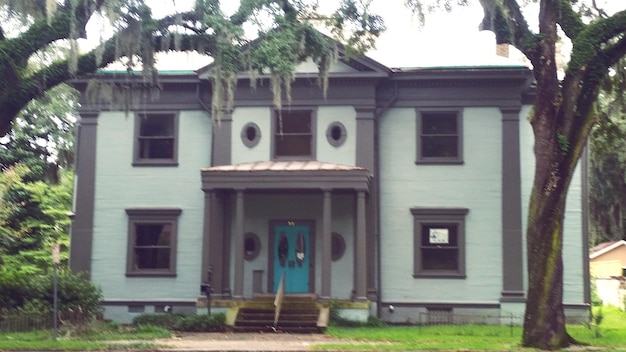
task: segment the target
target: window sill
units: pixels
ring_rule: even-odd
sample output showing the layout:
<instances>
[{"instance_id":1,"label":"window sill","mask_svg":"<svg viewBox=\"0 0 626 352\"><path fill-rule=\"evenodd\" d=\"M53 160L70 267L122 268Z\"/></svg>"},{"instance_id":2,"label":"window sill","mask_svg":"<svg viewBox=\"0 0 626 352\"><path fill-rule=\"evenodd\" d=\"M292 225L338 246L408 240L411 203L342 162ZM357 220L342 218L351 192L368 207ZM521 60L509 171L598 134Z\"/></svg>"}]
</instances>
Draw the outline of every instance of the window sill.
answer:
<instances>
[{"instance_id":1,"label":"window sill","mask_svg":"<svg viewBox=\"0 0 626 352\"><path fill-rule=\"evenodd\" d=\"M461 160L444 160L438 159L440 160L419 160L415 161L416 166L417 165L463 165L465 161Z\"/></svg>"},{"instance_id":2,"label":"window sill","mask_svg":"<svg viewBox=\"0 0 626 352\"><path fill-rule=\"evenodd\" d=\"M133 167L175 167L179 166L177 161L159 160L147 160L145 161L134 161L132 164Z\"/></svg>"},{"instance_id":3,"label":"window sill","mask_svg":"<svg viewBox=\"0 0 626 352\"><path fill-rule=\"evenodd\" d=\"M158 272L143 271L139 272L128 272L126 273L126 277L177 277L176 273L170 272Z\"/></svg>"},{"instance_id":4,"label":"window sill","mask_svg":"<svg viewBox=\"0 0 626 352\"><path fill-rule=\"evenodd\" d=\"M427 278L448 279L465 279L468 277L464 274L447 272L438 272L434 271L432 272L423 272L415 274L413 274L414 279L415 278Z\"/></svg>"}]
</instances>

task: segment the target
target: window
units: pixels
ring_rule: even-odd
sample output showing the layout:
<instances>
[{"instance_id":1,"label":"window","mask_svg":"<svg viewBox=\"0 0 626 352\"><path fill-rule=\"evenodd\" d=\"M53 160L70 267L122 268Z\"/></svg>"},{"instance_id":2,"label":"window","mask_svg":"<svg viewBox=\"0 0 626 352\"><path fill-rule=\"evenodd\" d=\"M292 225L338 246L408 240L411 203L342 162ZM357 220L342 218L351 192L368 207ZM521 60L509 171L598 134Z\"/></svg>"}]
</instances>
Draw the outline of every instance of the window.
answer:
<instances>
[{"instance_id":1,"label":"window","mask_svg":"<svg viewBox=\"0 0 626 352\"><path fill-rule=\"evenodd\" d=\"M241 135L242 142L248 147L251 148L255 147L259 143L261 136L261 132L259 126L253 122L249 122L242 128Z\"/></svg>"},{"instance_id":2,"label":"window","mask_svg":"<svg viewBox=\"0 0 626 352\"><path fill-rule=\"evenodd\" d=\"M170 209L127 209L126 212L129 218L129 233L127 263L127 276L174 276L176 272L177 221L182 209L172 208Z\"/></svg>"},{"instance_id":3,"label":"window","mask_svg":"<svg viewBox=\"0 0 626 352\"><path fill-rule=\"evenodd\" d=\"M151 113L147 114L136 114L135 135L134 165L177 165L177 149L178 119L176 113Z\"/></svg>"},{"instance_id":4,"label":"window","mask_svg":"<svg viewBox=\"0 0 626 352\"><path fill-rule=\"evenodd\" d=\"M341 234L332 231L331 236L331 261L337 261L341 259L345 253L346 247L345 240Z\"/></svg>"},{"instance_id":5,"label":"window","mask_svg":"<svg viewBox=\"0 0 626 352\"><path fill-rule=\"evenodd\" d=\"M314 158L313 131L314 118L312 110L284 110L275 112L274 125L274 157L281 159L310 159Z\"/></svg>"},{"instance_id":6,"label":"window","mask_svg":"<svg viewBox=\"0 0 626 352\"><path fill-rule=\"evenodd\" d=\"M468 212L468 208L411 208L414 219L414 277L440 277L465 278L465 217Z\"/></svg>"},{"instance_id":7,"label":"window","mask_svg":"<svg viewBox=\"0 0 626 352\"><path fill-rule=\"evenodd\" d=\"M444 163L457 164L462 163L463 159L462 152L462 121L460 111L419 111L417 119L417 163Z\"/></svg>"},{"instance_id":8,"label":"window","mask_svg":"<svg viewBox=\"0 0 626 352\"><path fill-rule=\"evenodd\" d=\"M255 233L248 232L244 234L244 260L251 261L257 258L260 252L261 248L261 242L259 238Z\"/></svg>"},{"instance_id":9,"label":"window","mask_svg":"<svg viewBox=\"0 0 626 352\"><path fill-rule=\"evenodd\" d=\"M342 146L345 141L347 137L347 132L345 126L340 122L337 121L330 124L326 130L326 134L327 140L332 146L337 147Z\"/></svg>"}]
</instances>

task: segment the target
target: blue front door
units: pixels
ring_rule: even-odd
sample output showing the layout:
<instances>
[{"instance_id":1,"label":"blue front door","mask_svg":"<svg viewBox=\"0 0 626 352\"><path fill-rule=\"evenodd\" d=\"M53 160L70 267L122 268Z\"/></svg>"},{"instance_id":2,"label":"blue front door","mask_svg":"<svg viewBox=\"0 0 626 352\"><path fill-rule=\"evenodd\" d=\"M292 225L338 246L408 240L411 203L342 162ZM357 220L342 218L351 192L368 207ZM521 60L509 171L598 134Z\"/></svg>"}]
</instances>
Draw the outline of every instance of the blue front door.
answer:
<instances>
[{"instance_id":1,"label":"blue front door","mask_svg":"<svg viewBox=\"0 0 626 352\"><path fill-rule=\"evenodd\" d=\"M311 243L310 245L310 226L297 224L293 222L289 222L285 224L275 225L274 229L273 258L273 276L274 280L273 287L276 292L282 276L285 275L285 281L284 288L286 293L309 293Z\"/></svg>"}]
</instances>

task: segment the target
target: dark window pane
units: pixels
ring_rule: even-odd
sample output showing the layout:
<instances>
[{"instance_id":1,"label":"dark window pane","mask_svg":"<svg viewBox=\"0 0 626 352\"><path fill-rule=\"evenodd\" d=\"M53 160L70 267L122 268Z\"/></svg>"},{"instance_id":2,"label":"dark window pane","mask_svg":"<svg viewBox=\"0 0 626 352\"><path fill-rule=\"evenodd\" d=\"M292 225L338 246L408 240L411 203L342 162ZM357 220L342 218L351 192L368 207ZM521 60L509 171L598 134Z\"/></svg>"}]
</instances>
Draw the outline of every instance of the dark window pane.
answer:
<instances>
[{"instance_id":1,"label":"dark window pane","mask_svg":"<svg viewBox=\"0 0 626 352\"><path fill-rule=\"evenodd\" d=\"M141 159L174 159L174 138L152 138L148 139L144 138L140 138L140 146L139 151Z\"/></svg>"},{"instance_id":2,"label":"dark window pane","mask_svg":"<svg viewBox=\"0 0 626 352\"><path fill-rule=\"evenodd\" d=\"M172 225L170 224L136 224L136 246L152 246L150 245L169 246L170 244L170 240Z\"/></svg>"},{"instance_id":3,"label":"dark window pane","mask_svg":"<svg viewBox=\"0 0 626 352\"><path fill-rule=\"evenodd\" d=\"M140 117L141 121L140 130L140 136L146 137L147 136L157 137L168 136L170 137L174 135L174 116L170 114L165 115L143 115Z\"/></svg>"},{"instance_id":4,"label":"dark window pane","mask_svg":"<svg viewBox=\"0 0 626 352\"><path fill-rule=\"evenodd\" d=\"M282 131L283 134L296 133L311 133L311 111L283 111L280 115L276 112L276 131L279 135Z\"/></svg>"},{"instance_id":5,"label":"dark window pane","mask_svg":"<svg viewBox=\"0 0 626 352\"><path fill-rule=\"evenodd\" d=\"M276 156L312 156L312 120L311 111L283 111L281 116L277 111L275 118L275 125L276 127L274 139L274 148Z\"/></svg>"},{"instance_id":6,"label":"dark window pane","mask_svg":"<svg viewBox=\"0 0 626 352\"><path fill-rule=\"evenodd\" d=\"M169 269L170 265L170 248L135 248L135 265L136 269Z\"/></svg>"},{"instance_id":7,"label":"dark window pane","mask_svg":"<svg viewBox=\"0 0 626 352\"><path fill-rule=\"evenodd\" d=\"M275 154L278 156L308 156L312 155L311 148L311 143L312 135L282 135L284 136L277 135L275 139Z\"/></svg>"},{"instance_id":8,"label":"dark window pane","mask_svg":"<svg viewBox=\"0 0 626 352\"><path fill-rule=\"evenodd\" d=\"M172 224L135 224L135 269L166 269L170 267L170 263L171 247L170 249L171 240Z\"/></svg>"},{"instance_id":9,"label":"dark window pane","mask_svg":"<svg viewBox=\"0 0 626 352\"><path fill-rule=\"evenodd\" d=\"M458 249L454 248L422 248L422 270L450 270L454 271L458 270Z\"/></svg>"},{"instance_id":10,"label":"dark window pane","mask_svg":"<svg viewBox=\"0 0 626 352\"><path fill-rule=\"evenodd\" d=\"M444 113L429 113L427 114L422 114L422 134L434 135L447 134L457 134L457 118L456 114Z\"/></svg>"},{"instance_id":11,"label":"dark window pane","mask_svg":"<svg viewBox=\"0 0 626 352\"><path fill-rule=\"evenodd\" d=\"M422 136L422 157L437 157L454 158L458 157L458 136Z\"/></svg>"}]
</instances>

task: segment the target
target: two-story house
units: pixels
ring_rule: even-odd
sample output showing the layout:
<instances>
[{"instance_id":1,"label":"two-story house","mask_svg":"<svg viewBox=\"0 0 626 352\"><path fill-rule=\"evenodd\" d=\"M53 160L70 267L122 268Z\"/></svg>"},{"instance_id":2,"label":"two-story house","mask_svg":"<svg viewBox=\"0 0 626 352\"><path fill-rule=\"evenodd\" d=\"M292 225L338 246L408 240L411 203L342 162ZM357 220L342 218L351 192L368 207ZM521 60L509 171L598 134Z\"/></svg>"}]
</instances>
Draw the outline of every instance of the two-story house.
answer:
<instances>
[{"instance_id":1,"label":"two-story house","mask_svg":"<svg viewBox=\"0 0 626 352\"><path fill-rule=\"evenodd\" d=\"M158 99L139 98L137 106L127 113L83 99L78 129L75 213L72 228L70 266L76 272L84 271L103 290L105 317L124 322L143 312L203 313L200 284L210 281L214 308L276 292L283 276L285 294L310 294L320 301L359 302L343 312L358 320L373 314L388 322L421 322L424 312L460 314L522 316L525 296L525 217L534 169L533 138L528 119L532 102L531 71L522 65L424 68L389 68L366 57L338 60L331 70L326 97L317 85L315 65L302 64L291 90L292 101L280 110L274 109L267 78L261 77L257 89L251 89L249 79L242 75L235 90L235 106L217 121L210 116L210 66L197 71L161 73L162 90ZM583 173L578 173L568 195L564 245L566 313L571 317L587 317L589 298ZM107 72L98 78L105 82L142 80L124 73ZM76 82L83 91L87 82Z\"/></svg>"}]
</instances>

